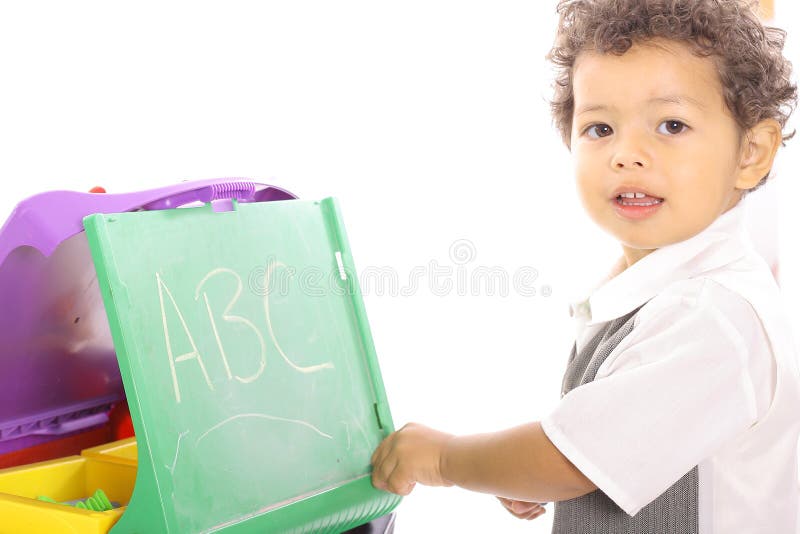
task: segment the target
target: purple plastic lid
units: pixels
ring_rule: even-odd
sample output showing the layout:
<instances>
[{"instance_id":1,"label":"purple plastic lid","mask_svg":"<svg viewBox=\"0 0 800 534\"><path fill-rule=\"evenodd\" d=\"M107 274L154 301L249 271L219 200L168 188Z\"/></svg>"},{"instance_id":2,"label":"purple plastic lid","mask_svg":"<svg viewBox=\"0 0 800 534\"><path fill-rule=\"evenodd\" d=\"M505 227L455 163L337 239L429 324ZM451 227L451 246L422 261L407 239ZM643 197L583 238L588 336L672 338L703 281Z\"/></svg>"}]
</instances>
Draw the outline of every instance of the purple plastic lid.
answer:
<instances>
[{"instance_id":1,"label":"purple plastic lid","mask_svg":"<svg viewBox=\"0 0 800 534\"><path fill-rule=\"evenodd\" d=\"M294 195L284 189L236 178L184 182L168 187L123 194L100 194L69 191L55 191L38 194L20 202L0 230L0 366L0 454L18 449L26 436L56 436L97 425L110 406L125 397L110 331L82 223L84 217L91 214L172 208L198 202L226 205L235 197L239 203L295 199Z\"/></svg>"}]
</instances>

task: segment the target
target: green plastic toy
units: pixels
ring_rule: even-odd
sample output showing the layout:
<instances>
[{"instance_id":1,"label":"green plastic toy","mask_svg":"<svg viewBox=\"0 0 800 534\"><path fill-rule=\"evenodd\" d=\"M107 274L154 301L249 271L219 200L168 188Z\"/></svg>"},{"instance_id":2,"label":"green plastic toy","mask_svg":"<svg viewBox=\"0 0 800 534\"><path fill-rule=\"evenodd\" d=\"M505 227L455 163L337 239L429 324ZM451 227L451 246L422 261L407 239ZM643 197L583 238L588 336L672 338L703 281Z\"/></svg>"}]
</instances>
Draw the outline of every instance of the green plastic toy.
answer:
<instances>
[{"instance_id":1,"label":"green plastic toy","mask_svg":"<svg viewBox=\"0 0 800 534\"><path fill-rule=\"evenodd\" d=\"M371 454L393 426L352 257L336 200L327 198L320 201L292 200L240 204L234 200L230 211L215 211L212 205L152 211L92 215L84 219L87 241L93 258L137 438L138 468L134 490L126 510L109 534L209 532L244 533L256 532L339 533L391 512L402 498L371 486Z\"/></svg>"},{"instance_id":2,"label":"green plastic toy","mask_svg":"<svg viewBox=\"0 0 800 534\"><path fill-rule=\"evenodd\" d=\"M104 511L108 511L113 509L119 507L119 504L115 504L110 501L102 489L97 489L92 496L85 499L80 499L63 502L59 502L47 496L38 496L37 499L41 501L57 504L72 506L77 508L100 512Z\"/></svg>"}]
</instances>

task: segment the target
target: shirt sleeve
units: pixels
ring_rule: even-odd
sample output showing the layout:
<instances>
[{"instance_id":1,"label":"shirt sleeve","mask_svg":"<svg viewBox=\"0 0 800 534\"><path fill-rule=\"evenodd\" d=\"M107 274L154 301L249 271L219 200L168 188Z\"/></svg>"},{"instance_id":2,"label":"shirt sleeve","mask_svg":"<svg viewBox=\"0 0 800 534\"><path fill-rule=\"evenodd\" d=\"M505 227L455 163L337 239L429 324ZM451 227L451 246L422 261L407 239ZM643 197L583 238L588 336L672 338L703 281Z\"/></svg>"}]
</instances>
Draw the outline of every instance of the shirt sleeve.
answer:
<instances>
[{"instance_id":1,"label":"shirt sleeve","mask_svg":"<svg viewBox=\"0 0 800 534\"><path fill-rule=\"evenodd\" d=\"M757 410L753 385L748 372L748 348L733 321L709 300L680 298L659 307L646 319L642 320L609 356L611 373L571 390L541 423L544 432L557 448L587 477L629 515L633 516L721 446L757 422Z\"/></svg>"}]
</instances>

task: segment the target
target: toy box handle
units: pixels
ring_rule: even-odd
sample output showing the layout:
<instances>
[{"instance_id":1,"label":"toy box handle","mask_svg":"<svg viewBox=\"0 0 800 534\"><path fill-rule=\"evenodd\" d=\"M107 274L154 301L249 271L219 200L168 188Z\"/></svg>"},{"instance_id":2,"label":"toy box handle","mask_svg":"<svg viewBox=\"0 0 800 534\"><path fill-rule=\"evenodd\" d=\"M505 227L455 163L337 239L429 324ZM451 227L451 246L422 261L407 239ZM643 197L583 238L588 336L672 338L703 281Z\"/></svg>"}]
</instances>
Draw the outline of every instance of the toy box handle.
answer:
<instances>
[{"instance_id":1,"label":"toy box handle","mask_svg":"<svg viewBox=\"0 0 800 534\"><path fill-rule=\"evenodd\" d=\"M256 186L253 182L241 181L235 182L217 183L177 193L148 203L141 207L146 210L158 210L176 208L194 202L201 202L205 203L221 199L234 199L248 201L252 200L255 193Z\"/></svg>"}]
</instances>

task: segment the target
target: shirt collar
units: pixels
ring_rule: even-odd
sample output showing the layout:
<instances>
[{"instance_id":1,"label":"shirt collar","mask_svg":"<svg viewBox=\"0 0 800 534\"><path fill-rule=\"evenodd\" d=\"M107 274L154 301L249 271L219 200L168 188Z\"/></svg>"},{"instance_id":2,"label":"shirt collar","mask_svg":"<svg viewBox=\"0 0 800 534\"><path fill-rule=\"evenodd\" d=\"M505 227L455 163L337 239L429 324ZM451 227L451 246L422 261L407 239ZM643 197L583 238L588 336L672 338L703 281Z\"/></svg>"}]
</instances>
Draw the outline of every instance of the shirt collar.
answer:
<instances>
[{"instance_id":1,"label":"shirt collar","mask_svg":"<svg viewBox=\"0 0 800 534\"><path fill-rule=\"evenodd\" d=\"M657 249L620 272L620 268L625 266L624 257L620 259L610 275L585 299L570 305L571 314L583 315L587 326L603 323L624 315L651 299L672 282L694 277L704 272L729 264L745 255L749 245L745 223L745 207L743 198L733 208L722 214L704 230L689 239Z\"/></svg>"}]
</instances>

